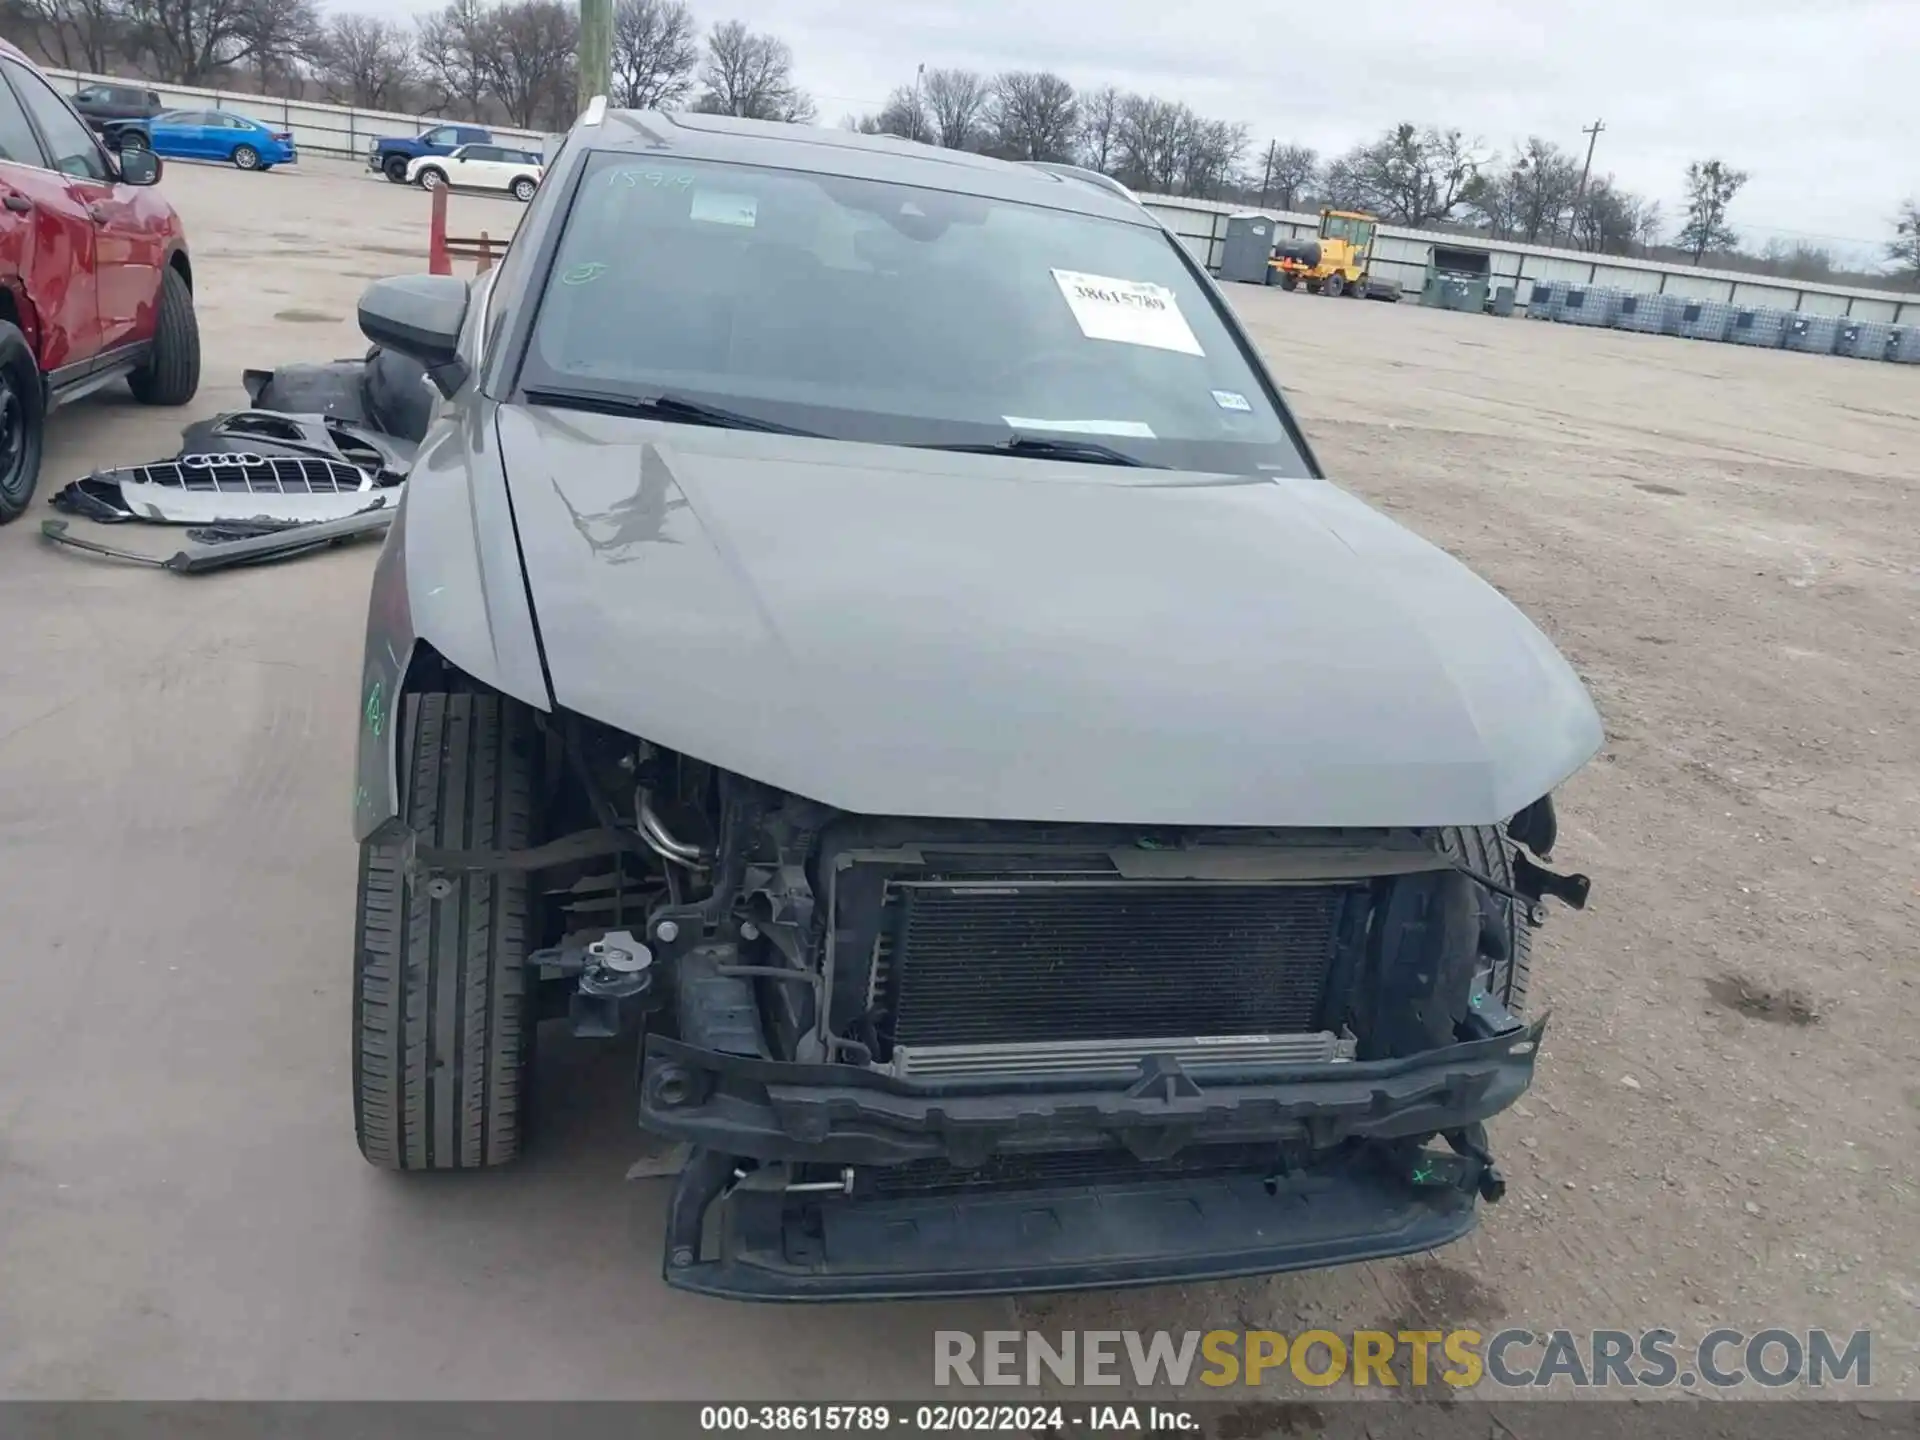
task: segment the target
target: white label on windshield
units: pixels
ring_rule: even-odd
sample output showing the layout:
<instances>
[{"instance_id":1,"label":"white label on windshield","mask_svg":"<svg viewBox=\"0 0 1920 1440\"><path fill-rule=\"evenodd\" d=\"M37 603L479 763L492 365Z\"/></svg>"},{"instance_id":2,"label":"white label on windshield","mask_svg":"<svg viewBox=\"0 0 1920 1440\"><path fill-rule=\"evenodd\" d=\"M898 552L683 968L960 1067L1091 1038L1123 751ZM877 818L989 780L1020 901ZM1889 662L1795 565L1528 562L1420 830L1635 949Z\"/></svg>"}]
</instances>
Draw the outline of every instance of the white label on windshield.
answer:
<instances>
[{"instance_id":1,"label":"white label on windshield","mask_svg":"<svg viewBox=\"0 0 1920 1440\"><path fill-rule=\"evenodd\" d=\"M1002 416L1005 423L1017 430L1049 431L1059 433L1071 433L1105 435L1145 439L1155 439L1153 430L1146 423L1134 421L1089 419L1081 420L1053 420L1008 416Z\"/></svg>"},{"instance_id":2,"label":"white label on windshield","mask_svg":"<svg viewBox=\"0 0 1920 1440\"><path fill-rule=\"evenodd\" d=\"M1155 284L1057 269L1051 271L1081 330L1089 338L1145 346L1198 356L1205 353L1179 309L1176 296L1169 289Z\"/></svg>"},{"instance_id":3,"label":"white label on windshield","mask_svg":"<svg viewBox=\"0 0 1920 1440\"><path fill-rule=\"evenodd\" d=\"M696 190L692 199L690 214L691 220L751 228L757 224L757 200L751 195Z\"/></svg>"},{"instance_id":4,"label":"white label on windshield","mask_svg":"<svg viewBox=\"0 0 1920 1440\"><path fill-rule=\"evenodd\" d=\"M1222 409L1251 414L1252 406L1245 396L1237 392L1213 390L1212 395L1217 405Z\"/></svg>"}]
</instances>

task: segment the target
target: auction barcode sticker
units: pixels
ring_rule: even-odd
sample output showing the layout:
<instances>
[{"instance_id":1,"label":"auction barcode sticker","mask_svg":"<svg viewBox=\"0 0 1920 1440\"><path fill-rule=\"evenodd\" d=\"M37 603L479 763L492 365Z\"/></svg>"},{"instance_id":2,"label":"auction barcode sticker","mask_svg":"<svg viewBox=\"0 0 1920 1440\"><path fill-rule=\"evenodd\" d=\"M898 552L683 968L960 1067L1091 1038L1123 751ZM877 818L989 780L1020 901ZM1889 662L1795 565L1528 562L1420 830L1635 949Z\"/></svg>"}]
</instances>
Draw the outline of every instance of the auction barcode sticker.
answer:
<instances>
[{"instance_id":1,"label":"auction barcode sticker","mask_svg":"<svg viewBox=\"0 0 1920 1440\"><path fill-rule=\"evenodd\" d=\"M1181 312L1174 292L1157 284L1057 269L1051 271L1083 334L1089 338L1152 347L1201 357L1205 353Z\"/></svg>"}]
</instances>

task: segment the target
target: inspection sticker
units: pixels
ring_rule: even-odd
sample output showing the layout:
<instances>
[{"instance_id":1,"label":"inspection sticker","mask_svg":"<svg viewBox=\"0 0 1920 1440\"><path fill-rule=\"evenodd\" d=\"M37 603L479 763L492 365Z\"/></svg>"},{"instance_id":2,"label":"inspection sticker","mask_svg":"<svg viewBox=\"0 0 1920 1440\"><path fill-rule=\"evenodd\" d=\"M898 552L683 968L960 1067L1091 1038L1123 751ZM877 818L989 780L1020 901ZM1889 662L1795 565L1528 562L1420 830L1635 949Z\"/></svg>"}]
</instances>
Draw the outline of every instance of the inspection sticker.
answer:
<instances>
[{"instance_id":1,"label":"inspection sticker","mask_svg":"<svg viewBox=\"0 0 1920 1440\"><path fill-rule=\"evenodd\" d=\"M1148 282L1121 279L1055 268L1051 272L1085 337L1143 346L1199 356L1205 353L1178 307L1177 297L1167 288Z\"/></svg>"},{"instance_id":2,"label":"inspection sticker","mask_svg":"<svg viewBox=\"0 0 1920 1440\"><path fill-rule=\"evenodd\" d=\"M1211 393L1217 405L1222 409L1246 413L1251 413L1253 407L1245 396L1237 392L1214 390Z\"/></svg>"},{"instance_id":3,"label":"inspection sticker","mask_svg":"<svg viewBox=\"0 0 1920 1440\"><path fill-rule=\"evenodd\" d=\"M752 228L757 224L757 201L753 195L697 190L693 195L689 218L696 221Z\"/></svg>"},{"instance_id":4,"label":"inspection sticker","mask_svg":"<svg viewBox=\"0 0 1920 1440\"><path fill-rule=\"evenodd\" d=\"M1009 416L1003 416L1003 420L1014 429L1100 435L1145 439L1155 439L1154 431L1144 422L1120 420L1078 419L1061 419L1055 420Z\"/></svg>"}]
</instances>

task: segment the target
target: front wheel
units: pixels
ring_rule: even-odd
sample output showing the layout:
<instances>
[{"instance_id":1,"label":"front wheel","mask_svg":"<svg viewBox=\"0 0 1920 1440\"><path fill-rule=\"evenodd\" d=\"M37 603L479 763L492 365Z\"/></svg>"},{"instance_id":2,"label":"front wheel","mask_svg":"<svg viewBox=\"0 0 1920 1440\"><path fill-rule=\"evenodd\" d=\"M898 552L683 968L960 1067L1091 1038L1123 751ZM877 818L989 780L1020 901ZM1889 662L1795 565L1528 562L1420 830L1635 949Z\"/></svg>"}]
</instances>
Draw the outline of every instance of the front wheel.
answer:
<instances>
[{"instance_id":1,"label":"front wheel","mask_svg":"<svg viewBox=\"0 0 1920 1440\"><path fill-rule=\"evenodd\" d=\"M1322 284L1322 293L1329 297L1337 297L1341 295L1345 286L1343 276L1336 272L1327 276Z\"/></svg>"},{"instance_id":2,"label":"front wheel","mask_svg":"<svg viewBox=\"0 0 1920 1440\"><path fill-rule=\"evenodd\" d=\"M526 1074L537 1012L524 967L531 940L529 877L517 872L467 872L428 879L407 877L399 845L367 842L361 849L352 1035L354 1112L358 1144L369 1163L394 1170L471 1169L503 1165L520 1154L526 1134ZM400 736L401 820L427 847L479 850L517 850L531 843L536 736L526 707L495 693L432 693L407 697Z\"/></svg>"},{"instance_id":3,"label":"front wheel","mask_svg":"<svg viewBox=\"0 0 1920 1440\"><path fill-rule=\"evenodd\" d=\"M35 355L17 326L0 321L0 525L15 519L24 512L36 488L44 445L45 392Z\"/></svg>"},{"instance_id":4,"label":"front wheel","mask_svg":"<svg viewBox=\"0 0 1920 1440\"><path fill-rule=\"evenodd\" d=\"M170 266L163 271L152 346L147 361L129 375L129 385L136 399L149 405L176 406L187 404L196 394L200 375L200 340L191 290L179 272Z\"/></svg>"},{"instance_id":5,"label":"front wheel","mask_svg":"<svg viewBox=\"0 0 1920 1440\"><path fill-rule=\"evenodd\" d=\"M259 169L260 159L257 149L249 145L242 144L235 148L231 156L231 162L237 169L248 171Z\"/></svg>"},{"instance_id":6,"label":"front wheel","mask_svg":"<svg viewBox=\"0 0 1920 1440\"><path fill-rule=\"evenodd\" d=\"M387 157L381 169L391 183L404 184L407 180L407 161L404 156L394 155Z\"/></svg>"},{"instance_id":7,"label":"front wheel","mask_svg":"<svg viewBox=\"0 0 1920 1440\"><path fill-rule=\"evenodd\" d=\"M446 178L440 170L430 167L422 170L419 175L417 183L425 190L430 191L437 189L446 183Z\"/></svg>"},{"instance_id":8,"label":"front wheel","mask_svg":"<svg viewBox=\"0 0 1920 1440\"><path fill-rule=\"evenodd\" d=\"M524 177L516 180L511 188L514 197L524 203L531 201L536 191L536 185L532 180Z\"/></svg>"},{"instance_id":9,"label":"front wheel","mask_svg":"<svg viewBox=\"0 0 1920 1440\"><path fill-rule=\"evenodd\" d=\"M1524 1013L1529 983L1533 926L1517 903L1508 898L1488 896L1484 902L1491 908L1483 926L1483 956L1491 949L1505 953L1493 959L1491 993L1517 1015ZM1513 885L1512 842L1499 827L1446 828L1440 832L1446 853L1475 872L1509 888Z\"/></svg>"}]
</instances>

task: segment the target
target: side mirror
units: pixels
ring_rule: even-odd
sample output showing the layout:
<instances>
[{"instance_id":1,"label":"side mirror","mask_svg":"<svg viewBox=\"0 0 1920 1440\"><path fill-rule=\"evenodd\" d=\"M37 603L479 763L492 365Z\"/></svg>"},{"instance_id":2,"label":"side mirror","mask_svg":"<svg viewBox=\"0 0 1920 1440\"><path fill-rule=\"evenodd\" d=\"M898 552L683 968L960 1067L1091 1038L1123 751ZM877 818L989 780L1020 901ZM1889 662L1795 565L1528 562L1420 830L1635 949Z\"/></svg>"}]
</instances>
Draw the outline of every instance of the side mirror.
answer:
<instances>
[{"instance_id":1,"label":"side mirror","mask_svg":"<svg viewBox=\"0 0 1920 1440\"><path fill-rule=\"evenodd\" d=\"M363 294L358 307L358 321L363 334L374 344L414 359L426 367L428 376L443 396L451 398L464 383L469 371L457 355L457 346L469 300L468 281L455 276L409 275L375 281Z\"/></svg>"},{"instance_id":2,"label":"side mirror","mask_svg":"<svg viewBox=\"0 0 1920 1440\"><path fill-rule=\"evenodd\" d=\"M119 177L122 183L134 186L146 187L158 183L162 174L162 161L152 151L143 147L125 148L118 155Z\"/></svg>"}]
</instances>

